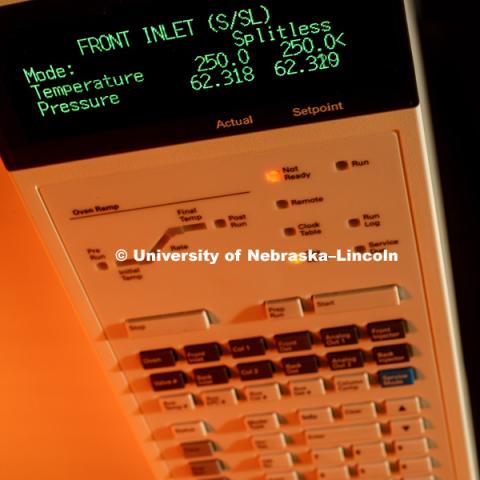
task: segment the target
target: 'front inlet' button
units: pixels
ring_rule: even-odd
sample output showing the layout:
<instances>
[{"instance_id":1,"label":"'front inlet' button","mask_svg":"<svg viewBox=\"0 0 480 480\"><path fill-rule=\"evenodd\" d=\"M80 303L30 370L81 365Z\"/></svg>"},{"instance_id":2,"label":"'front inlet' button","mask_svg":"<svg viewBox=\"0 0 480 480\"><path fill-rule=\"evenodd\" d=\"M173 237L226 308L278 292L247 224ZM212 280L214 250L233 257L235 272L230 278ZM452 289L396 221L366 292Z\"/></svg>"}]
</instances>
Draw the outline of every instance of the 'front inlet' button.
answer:
<instances>
[{"instance_id":1,"label":"'front inlet' button","mask_svg":"<svg viewBox=\"0 0 480 480\"><path fill-rule=\"evenodd\" d=\"M230 373L228 367L224 366L220 366L216 367L197 369L193 370L195 381L198 386L207 386L211 385L224 384L229 382L230 377Z\"/></svg>"}]
</instances>

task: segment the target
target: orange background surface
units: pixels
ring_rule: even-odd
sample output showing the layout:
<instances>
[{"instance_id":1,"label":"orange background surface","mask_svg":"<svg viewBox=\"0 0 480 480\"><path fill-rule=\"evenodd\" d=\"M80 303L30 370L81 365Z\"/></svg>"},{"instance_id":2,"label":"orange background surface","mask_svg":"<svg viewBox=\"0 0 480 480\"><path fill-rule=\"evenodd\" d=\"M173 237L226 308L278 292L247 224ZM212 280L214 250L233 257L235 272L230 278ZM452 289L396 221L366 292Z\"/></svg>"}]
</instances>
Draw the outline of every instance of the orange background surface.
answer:
<instances>
[{"instance_id":1,"label":"orange background surface","mask_svg":"<svg viewBox=\"0 0 480 480\"><path fill-rule=\"evenodd\" d=\"M0 480L151 480L153 476L118 404L80 322L76 315L60 280L7 172L0 160L0 441Z\"/></svg>"}]
</instances>

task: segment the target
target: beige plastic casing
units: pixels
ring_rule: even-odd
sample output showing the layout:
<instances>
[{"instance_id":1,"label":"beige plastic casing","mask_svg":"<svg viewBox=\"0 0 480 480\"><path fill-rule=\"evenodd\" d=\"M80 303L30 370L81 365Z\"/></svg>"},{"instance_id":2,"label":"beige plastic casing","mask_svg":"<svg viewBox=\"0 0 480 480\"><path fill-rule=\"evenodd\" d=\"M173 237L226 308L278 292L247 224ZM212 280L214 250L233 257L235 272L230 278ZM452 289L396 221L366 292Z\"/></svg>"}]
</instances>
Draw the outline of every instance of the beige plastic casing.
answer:
<instances>
[{"instance_id":1,"label":"beige plastic casing","mask_svg":"<svg viewBox=\"0 0 480 480\"><path fill-rule=\"evenodd\" d=\"M282 333L302 328L297 320L273 324L262 318L261 301L299 295L306 298L314 294L395 283L407 291L399 315L395 307L355 313L355 322L359 323L411 315L423 336L413 334L412 343L423 353L417 361L423 376L407 393L377 390L381 400L415 394L417 386L432 409L424 414L432 428L427 432L438 445L439 464L435 472L439 479L477 479L475 458L452 289L436 171L428 124L424 114L425 100L421 78L418 72L422 96L419 108L307 125L124 154L14 172L14 179L59 270L85 327L139 441L158 478L168 478L167 464L159 459L160 451L173 445L171 439L164 438L157 424L176 422L172 414L141 415L139 405L147 412L153 395L146 392L145 375L131 358L145 343L125 339L119 327L126 318L191 309L190 305L211 310L220 317L229 318L221 329L189 336L187 341L180 336L162 339L162 345L180 345L216 339L221 342L262 332ZM96 193L127 207L137 206L153 187L148 180L162 174L181 183L181 198L197 197L248 188L257 192L273 192L262 175L269 169L294 164L281 156L298 152L303 159L316 149L326 153L325 168L330 168L332 177L343 173L334 171L335 158L342 160L378 141L380 148L394 158L375 174L393 176L383 193L401 193L403 198L384 198L384 204L378 204L378 183L365 177L349 199L335 198L335 188L326 195L329 211L344 203L338 225L326 242L331 247L336 243L354 247L358 242L339 223L362 212L353 203L359 194L364 204L382 211L387 224L378 238L400 237L406 247L399 250L408 260L406 267L381 267L377 270L357 265L345 279L345 267L328 265L328 282L294 274L298 282L253 289L248 276L235 278L249 287L233 291L234 302L220 299L216 309L214 291L206 306L195 304L189 297L200 298L193 282L179 295L159 305L151 285L141 292L142 304L136 309L137 298L121 285L115 295L129 307L121 316L110 292L117 288L112 275L106 282L81 255L81 248L91 248L88 238L103 248L106 240L108 264L114 269L113 248L149 247L169 225L173 215L164 217L160 228L153 225L152 216L143 218L141 228L135 217L109 224L106 231L97 228L73 230L68 226L68 213L80 203L88 206L98 201L90 198ZM265 224L252 222L255 227L242 241L255 243L259 231L268 225L276 228L275 241L285 249L289 244L278 239L284 224L264 220ZM226 305L240 306L242 302L256 322L248 321L248 314L236 321ZM352 322L351 314L337 314L328 319L328 327ZM242 199L242 209L253 221L259 204ZM264 410L264 406L249 405L234 409L236 416ZM396 205L401 207L400 222L396 225L392 216ZM333 401L337 404L358 401L344 395ZM267 193L271 204L287 192ZM77 246L72 243L78 232L86 235ZM229 178L228 164L239 174L235 179ZM270 267L261 275L274 276L276 267ZM171 199L162 192L158 198L158 204ZM164 191L172 195L175 190L169 181ZM323 223L323 204L315 215ZM286 409L293 412L292 400L285 400ZM238 168L241 161L250 166L250 171ZM203 176L205 181L200 190L196 181ZM218 232L208 230L207 238L213 238ZM214 415L227 418L232 411ZM368 241L376 235L360 234ZM208 211L209 223L216 211ZM312 317L305 316L305 329ZM111 343L106 339L105 331L110 332ZM321 183L320 195L328 186ZM308 268L288 264L287 268ZM178 266L169 267L172 276ZM418 53L414 47L418 71ZM205 248L201 241L195 248ZM225 279L222 272L213 274ZM122 238L119 226L126 232Z\"/></svg>"}]
</instances>

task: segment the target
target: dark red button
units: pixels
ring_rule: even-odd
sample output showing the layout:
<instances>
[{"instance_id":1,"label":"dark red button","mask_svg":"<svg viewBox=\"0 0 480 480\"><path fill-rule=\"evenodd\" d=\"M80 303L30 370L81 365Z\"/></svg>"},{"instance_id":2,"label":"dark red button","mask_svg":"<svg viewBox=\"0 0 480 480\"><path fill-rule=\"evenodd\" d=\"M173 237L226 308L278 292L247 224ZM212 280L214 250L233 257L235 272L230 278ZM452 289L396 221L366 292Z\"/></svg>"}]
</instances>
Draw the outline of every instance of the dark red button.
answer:
<instances>
[{"instance_id":1,"label":"dark red button","mask_svg":"<svg viewBox=\"0 0 480 480\"><path fill-rule=\"evenodd\" d=\"M179 371L170 372L155 374L150 375L150 378L152 386L155 391L159 391L177 389L184 388L187 381L187 377L183 372Z\"/></svg>"},{"instance_id":2,"label":"dark red button","mask_svg":"<svg viewBox=\"0 0 480 480\"><path fill-rule=\"evenodd\" d=\"M221 360L220 359L221 355L221 346L217 343L207 343L205 344L190 345L184 347L186 361L190 364L195 364Z\"/></svg>"},{"instance_id":3,"label":"dark red button","mask_svg":"<svg viewBox=\"0 0 480 480\"><path fill-rule=\"evenodd\" d=\"M250 338L229 341L229 345L231 353L234 358L240 358L263 355L266 353L266 342L265 338L261 337L254 337Z\"/></svg>"},{"instance_id":4,"label":"dark red button","mask_svg":"<svg viewBox=\"0 0 480 480\"><path fill-rule=\"evenodd\" d=\"M272 362L268 361L264 361L260 362L255 362L239 364L237 366L239 374L241 379L245 381L263 379L268 378L272 378L274 373L274 366Z\"/></svg>"},{"instance_id":5,"label":"dark red button","mask_svg":"<svg viewBox=\"0 0 480 480\"><path fill-rule=\"evenodd\" d=\"M296 375L314 373L318 371L320 365L319 358L314 355L309 355L307 356L294 357L286 358L282 359L282 365L285 375Z\"/></svg>"},{"instance_id":6,"label":"dark red button","mask_svg":"<svg viewBox=\"0 0 480 480\"><path fill-rule=\"evenodd\" d=\"M332 370L342 370L347 369L358 368L363 367L364 363L364 358L363 351L359 350L351 350L347 351L330 353L327 354L327 359L329 366Z\"/></svg>"},{"instance_id":7,"label":"dark red button","mask_svg":"<svg viewBox=\"0 0 480 480\"><path fill-rule=\"evenodd\" d=\"M166 349L162 349L145 351L140 352L140 359L144 369L162 368L166 367L175 366L177 358L175 350L171 348Z\"/></svg>"},{"instance_id":8,"label":"dark red button","mask_svg":"<svg viewBox=\"0 0 480 480\"><path fill-rule=\"evenodd\" d=\"M229 369L225 366L220 366L218 367L207 368L197 369L193 370L193 373L195 381L198 386L207 386L211 385L224 384L229 382L230 378L230 373Z\"/></svg>"},{"instance_id":9,"label":"dark red button","mask_svg":"<svg viewBox=\"0 0 480 480\"><path fill-rule=\"evenodd\" d=\"M274 338L277 350L281 353L285 353L297 351L308 350L312 349L312 337L310 332L295 332L291 333L276 335Z\"/></svg>"},{"instance_id":10,"label":"dark red button","mask_svg":"<svg viewBox=\"0 0 480 480\"><path fill-rule=\"evenodd\" d=\"M359 340L359 331L357 325L350 325L333 328L328 328L320 330L320 334L322 339L323 344L327 347L334 347L348 345L353 344L357 344Z\"/></svg>"},{"instance_id":11,"label":"dark red button","mask_svg":"<svg viewBox=\"0 0 480 480\"><path fill-rule=\"evenodd\" d=\"M406 344L397 344L395 345L391 345L373 348L372 350L372 354L375 361L378 365L385 365L397 363L408 362L410 359L411 353L411 349L410 345Z\"/></svg>"},{"instance_id":12,"label":"dark red button","mask_svg":"<svg viewBox=\"0 0 480 480\"><path fill-rule=\"evenodd\" d=\"M401 319L386 321L369 323L367 326L368 335L369 335L372 341L381 341L394 340L406 337L407 328L405 320Z\"/></svg>"}]
</instances>

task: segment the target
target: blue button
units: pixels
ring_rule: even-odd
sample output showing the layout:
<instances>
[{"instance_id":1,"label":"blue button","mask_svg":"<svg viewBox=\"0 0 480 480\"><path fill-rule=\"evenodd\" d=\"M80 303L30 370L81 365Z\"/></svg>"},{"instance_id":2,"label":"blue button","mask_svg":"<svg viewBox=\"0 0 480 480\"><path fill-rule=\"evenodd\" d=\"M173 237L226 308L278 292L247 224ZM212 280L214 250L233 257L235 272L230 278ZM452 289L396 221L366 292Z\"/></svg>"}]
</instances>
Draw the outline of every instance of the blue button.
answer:
<instances>
[{"instance_id":1,"label":"blue button","mask_svg":"<svg viewBox=\"0 0 480 480\"><path fill-rule=\"evenodd\" d=\"M380 385L385 388L390 387L394 387L414 384L416 375L415 374L415 369L410 367L408 368L395 369L387 370L383 370L378 372L378 377Z\"/></svg>"}]
</instances>

